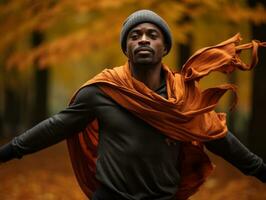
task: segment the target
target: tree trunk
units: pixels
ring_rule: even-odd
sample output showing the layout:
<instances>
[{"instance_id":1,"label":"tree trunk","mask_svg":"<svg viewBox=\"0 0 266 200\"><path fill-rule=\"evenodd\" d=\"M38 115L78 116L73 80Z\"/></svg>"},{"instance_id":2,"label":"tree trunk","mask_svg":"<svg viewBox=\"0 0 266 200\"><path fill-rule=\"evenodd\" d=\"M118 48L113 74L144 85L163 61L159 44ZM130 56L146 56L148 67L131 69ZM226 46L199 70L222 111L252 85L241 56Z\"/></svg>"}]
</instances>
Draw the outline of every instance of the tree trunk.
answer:
<instances>
[{"instance_id":1,"label":"tree trunk","mask_svg":"<svg viewBox=\"0 0 266 200\"><path fill-rule=\"evenodd\" d=\"M19 75L17 69L7 70L4 69L4 73L5 77L4 77L3 98L4 105L3 114L3 136L6 137L12 137L17 134L20 130L21 124L20 117L21 109L20 94L20 90L19 86L20 84L20 80Z\"/></svg>"},{"instance_id":2,"label":"tree trunk","mask_svg":"<svg viewBox=\"0 0 266 200\"><path fill-rule=\"evenodd\" d=\"M0 131L1 131L0 135L4 137L12 137L16 135L21 129L21 110L22 106L20 100L20 94L23 93L22 88L20 88L21 83L21 79L20 74L17 68L7 69L5 64L7 60L12 53L15 47L11 46L7 48L3 54L0 62L2 66L0 71L1 75L0 74L1 80L1 97L0 101L1 105L0 112Z\"/></svg>"},{"instance_id":3,"label":"tree trunk","mask_svg":"<svg viewBox=\"0 0 266 200\"><path fill-rule=\"evenodd\" d=\"M238 114L236 110L233 110L228 113L228 120L227 125L229 130L235 134L241 139L241 133L237 132L235 129L236 117ZM228 80L230 83L235 84L236 82L236 73L231 73L228 79ZM234 96L231 92L230 94L229 99L229 105L231 105L234 100L235 97Z\"/></svg>"},{"instance_id":4,"label":"tree trunk","mask_svg":"<svg viewBox=\"0 0 266 200\"><path fill-rule=\"evenodd\" d=\"M265 121L264 117L266 112L266 85L265 81L266 69L266 48L261 48L259 51L259 62L257 66L254 71L253 82L253 93L252 110L250 126L249 137L249 146L251 150L263 157L266 161L266 150L265 146L266 138L266 130ZM266 24L262 24L258 25L252 24L252 38L259 40L265 41L266 31ZM264 5L266 8L266 4L265 0L253 1L249 0L250 6L254 6L255 3L259 3Z\"/></svg>"},{"instance_id":5,"label":"tree trunk","mask_svg":"<svg viewBox=\"0 0 266 200\"><path fill-rule=\"evenodd\" d=\"M48 113L48 92L49 72L49 68L46 67L41 69L39 65L38 58L35 62L34 71L34 88L33 86L34 97L32 111L33 109L32 116L32 125L34 125L43 120L47 117ZM38 31L34 31L32 34L32 41L33 47L37 47L38 46L43 42L44 38L44 34Z\"/></svg>"},{"instance_id":6,"label":"tree trunk","mask_svg":"<svg viewBox=\"0 0 266 200\"><path fill-rule=\"evenodd\" d=\"M185 43L178 43L177 46L177 52L179 52L179 60L177 60L177 67L179 71L180 69L181 71L182 67L191 55L192 45L192 37L191 33L187 33L187 42ZM192 23L192 20L190 16L188 15L184 15L182 19L177 23L180 25Z\"/></svg>"},{"instance_id":7,"label":"tree trunk","mask_svg":"<svg viewBox=\"0 0 266 200\"><path fill-rule=\"evenodd\" d=\"M0 138L4 135L3 131L4 121L3 122L4 118L3 118L4 116L4 91L3 93L4 89L4 65L1 59L0 64Z\"/></svg>"},{"instance_id":8,"label":"tree trunk","mask_svg":"<svg viewBox=\"0 0 266 200\"><path fill-rule=\"evenodd\" d=\"M177 67L178 65L178 70L181 70L182 67L191 55L191 48L192 50L191 45L192 45L191 38L192 38L189 34L188 38L189 36L189 41L185 44L179 43L181 44L177 44L177 46L179 54L179 59L178 63Z\"/></svg>"}]
</instances>

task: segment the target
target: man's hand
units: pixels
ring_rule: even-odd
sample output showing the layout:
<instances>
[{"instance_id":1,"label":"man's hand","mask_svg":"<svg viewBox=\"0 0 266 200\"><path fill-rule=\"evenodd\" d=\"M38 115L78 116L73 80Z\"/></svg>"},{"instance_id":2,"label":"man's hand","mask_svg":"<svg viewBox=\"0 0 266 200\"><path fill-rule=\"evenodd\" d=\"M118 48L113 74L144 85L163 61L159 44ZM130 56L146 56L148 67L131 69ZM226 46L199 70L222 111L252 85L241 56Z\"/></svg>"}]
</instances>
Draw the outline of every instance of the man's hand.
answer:
<instances>
[{"instance_id":1,"label":"man's hand","mask_svg":"<svg viewBox=\"0 0 266 200\"><path fill-rule=\"evenodd\" d=\"M261 167L258 171L254 176L264 183L266 183L266 165L264 162Z\"/></svg>"}]
</instances>

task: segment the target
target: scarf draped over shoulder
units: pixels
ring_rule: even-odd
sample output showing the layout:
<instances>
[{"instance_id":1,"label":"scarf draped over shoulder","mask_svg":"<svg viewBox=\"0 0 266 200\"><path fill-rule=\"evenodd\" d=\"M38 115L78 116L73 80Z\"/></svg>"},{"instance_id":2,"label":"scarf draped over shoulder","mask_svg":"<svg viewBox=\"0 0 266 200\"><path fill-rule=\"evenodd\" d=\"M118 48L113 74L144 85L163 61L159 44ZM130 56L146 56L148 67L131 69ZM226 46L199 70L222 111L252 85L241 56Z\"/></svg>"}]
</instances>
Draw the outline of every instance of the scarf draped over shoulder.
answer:
<instances>
[{"instance_id":1,"label":"scarf draped over shoulder","mask_svg":"<svg viewBox=\"0 0 266 200\"><path fill-rule=\"evenodd\" d=\"M181 181L177 191L176 200L184 200L196 192L198 188L206 179L210 174L213 169L212 163L204 152L203 143L204 142L225 137L227 130L225 113L218 113L214 111L220 99L226 91L231 90L236 94L235 86L231 84L222 85L201 91L198 84L200 79L214 71L226 73L231 73L236 69L245 70L249 70L253 68L258 61L257 52L259 46L266 46L266 42L253 41L250 43L238 45L241 39L240 35L238 34L231 38L217 45L201 49L191 56L182 68L181 73L172 72L166 65L162 65L165 77L167 90L167 99L161 96L150 89L146 85L132 77L128 63L122 66L111 69L106 69L84 84L81 88L95 84L106 94L119 104L128 110L133 114L159 130L163 134L175 140L182 141L181 150L179 160L179 170L181 177ZM98 137L98 123L96 118L83 131L68 138L67 143L74 171L80 186L86 195L90 198L99 185L95 177L96 169ZM252 49L252 57L250 65L245 63L240 59L240 52L245 49ZM73 97L70 103L71 104L75 98L76 93Z\"/></svg>"}]
</instances>

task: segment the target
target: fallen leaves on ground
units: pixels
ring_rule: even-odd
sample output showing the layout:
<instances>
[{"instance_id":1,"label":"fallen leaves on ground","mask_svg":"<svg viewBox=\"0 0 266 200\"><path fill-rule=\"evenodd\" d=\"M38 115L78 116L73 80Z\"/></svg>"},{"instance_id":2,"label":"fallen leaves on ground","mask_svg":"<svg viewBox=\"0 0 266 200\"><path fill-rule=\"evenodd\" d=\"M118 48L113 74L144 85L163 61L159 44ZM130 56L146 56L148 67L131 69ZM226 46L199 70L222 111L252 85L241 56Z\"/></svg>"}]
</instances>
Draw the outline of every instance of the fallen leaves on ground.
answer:
<instances>
[{"instance_id":1,"label":"fallen leaves on ground","mask_svg":"<svg viewBox=\"0 0 266 200\"><path fill-rule=\"evenodd\" d=\"M28 156L26 156L20 160L14 160L0 166L0 200L83 200L87 199L79 187L70 164L66 148L66 144L64 142L39 152ZM215 171L205 184L201 187L199 192L190 199L192 200L225 200L266 200L266 185L251 177L246 177L223 160L211 155L212 158L217 166Z\"/></svg>"}]
</instances>

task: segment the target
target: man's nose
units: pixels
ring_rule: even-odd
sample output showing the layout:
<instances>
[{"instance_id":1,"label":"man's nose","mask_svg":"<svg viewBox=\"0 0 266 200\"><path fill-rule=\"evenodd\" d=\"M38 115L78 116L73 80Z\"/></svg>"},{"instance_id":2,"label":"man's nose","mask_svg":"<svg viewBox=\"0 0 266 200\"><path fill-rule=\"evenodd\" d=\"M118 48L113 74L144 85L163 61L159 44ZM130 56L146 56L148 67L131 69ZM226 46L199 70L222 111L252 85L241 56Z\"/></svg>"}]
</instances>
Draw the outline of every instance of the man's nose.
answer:
<instances>
[{"instance_id":1,"label":"man's nose","mask_svg":"<svg viewBox=\"0 0 266 200\"><path fill-rule=\"evenodd\" d=\"M150 44L150 42L146 34L143 34L140 39L139 42L139 44L145 45Z\"/></svg>"}]
</instances>

